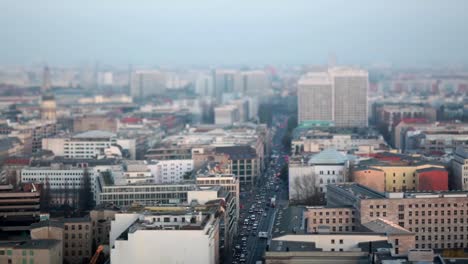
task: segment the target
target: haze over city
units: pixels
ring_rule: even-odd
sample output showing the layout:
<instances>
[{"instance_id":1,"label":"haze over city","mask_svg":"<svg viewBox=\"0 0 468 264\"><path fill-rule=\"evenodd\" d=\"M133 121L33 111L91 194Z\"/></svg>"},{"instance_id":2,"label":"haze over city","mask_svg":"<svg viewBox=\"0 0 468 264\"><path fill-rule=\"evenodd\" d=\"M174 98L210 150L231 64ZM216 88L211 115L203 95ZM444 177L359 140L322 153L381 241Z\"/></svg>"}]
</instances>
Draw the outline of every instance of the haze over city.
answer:
<instances>
[{"instance_id":1,"label":"haze over city","mask_svg":"<svg viewBox=\"0 0 468 264\"><path fill-rule=\"evenodd\" d=\"M269 0L173 0L25 1L1 0L0 11L0 264L299 264L365 264L468 263L468 1L417 0L407 1Z\"/></svg>"},{"instance_id":2,"label":"haze over city","mask_svg":"<svg viewBox=\"0 0 468 264\"><path fill-rule=\"evenodd\" d=\"M322 0L316 1L299 0L285 1L216 1L212 0L192 1L151 1L147 0L131 1L62 1L58 0L30 1L25 0L17 1L5 0L0 3L2 14L0 18L2 42L0 49L1 64L17 65L21 64L42 63L65 65L88 63L171 65L262 64L313 64L326 63L329 54L335 54L341 63L350 64L418 65L465 64L468 54L464 49L468 44L468 17L465 12L468 8L468 2L461 0L447 1L429 0L403 1L373 1L369 0L353 1Z\"/></svg>"}]
</instances>

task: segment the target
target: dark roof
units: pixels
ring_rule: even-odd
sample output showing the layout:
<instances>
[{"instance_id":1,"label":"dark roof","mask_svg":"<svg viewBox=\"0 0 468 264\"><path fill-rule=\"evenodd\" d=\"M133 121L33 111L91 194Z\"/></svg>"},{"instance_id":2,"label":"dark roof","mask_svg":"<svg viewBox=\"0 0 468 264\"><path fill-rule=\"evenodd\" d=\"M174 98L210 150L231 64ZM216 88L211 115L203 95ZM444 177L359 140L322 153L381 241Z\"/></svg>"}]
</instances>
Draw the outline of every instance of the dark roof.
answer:
<instances>
[{"instance_id":1,"label":"dark roof","mask_svg":"<svg viewBox=\"0 0 468 264\"><path fill-rule=\"evenodd\" d=\"M14 137L7 137L5 138L0 138L0 151L5 151L9 149L15 145L16 144L21 144L21 142L18 138Z\"/></svg>"},{"instance_id":2,"label":"dark roof","mask_svg":"<svg viewBox=\"0 0 468 264\"><path fill-rule=\"evenodd\" d=\"M50 239L35 239L33 240L29 240L24 242L19 245L16 246L16 248L27 249L49 249L56 246L56 245L62 243L58 240Z\"/></svg>"},{"instance_id":3,"label":"dark roof","mask_svg":"<svg viewBox=\"0 0 468 264\"><path fill-rule=\"evenodd\" d=\"M369 252L370 247L372 248L372 252L377 252L378 249L386 248L390 249L394 247L386 240L379 240L381 241L362 242L358 243L358 247L360 248L362 252Z\"/></svg>"},{"instance_id":4,"label":"dark roof","mask_svg":"<svg viewBox=\"0 0 468 264\"><path fill-rule=\"evenodd\" d=\"M230 159L232 160L249 159L253 159L257 157L256 152L252 147L248 146L230 146L226 147L217 147L215 148L215 152L217 153L229 155Z\"/></svg>"},{"instance_id":5,"label":"dark roof","mask_svg":"<svg viewBox=\"0 0 468 264\"><path fill-rule=\"evenodd\" d=\"M320 249L316 248L316 246L315 242L300 242L290 241L272 240L270 245L269 250L274 252L297 251L322 251L322 249Z\"/></svg>"},{"instance_id":6,"label":"dark roof","mask_svg":"<svg viewBox=\"0 0 468 264\"><path fill-rule=\"evenodd\" d=\"M52 220L44 220L46 221L42 221L34 223L29 227L32 229L44 227L55 227L62 228L64 227L64 223L60 221Z\"/></svg>"}]
</instances>

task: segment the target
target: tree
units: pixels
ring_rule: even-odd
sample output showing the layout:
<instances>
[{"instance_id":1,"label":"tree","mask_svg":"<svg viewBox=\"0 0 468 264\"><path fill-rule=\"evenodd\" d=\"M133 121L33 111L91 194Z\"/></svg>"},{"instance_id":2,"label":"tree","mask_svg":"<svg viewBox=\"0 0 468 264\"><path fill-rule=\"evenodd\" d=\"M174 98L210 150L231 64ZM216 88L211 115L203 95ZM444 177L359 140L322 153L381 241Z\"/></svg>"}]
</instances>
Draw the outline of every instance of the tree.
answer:
<instances>
[{"instance_id":1,"label":"tree","mask_svg":"<svg viewBox=\"0 0 468 264\"><path fill-rule=\"evenodd\" d=\"M316 187L315 180L316 179L315 174L310 175L305 175L296 177L292 183L292 187L293 199L297 204L306 205L323 205L325 202L325 197L323 193L319 192L318 188Z\"/></svg>"},{"instance_id":2,"label":"tree","mask_svg":"<svg viewBox=\"0 0 468 264\"><path fill-rule=\"evenodd\" d=\"M91 183L91 179L90 174L87 168L85 168L83 173L82 182L79 193L79 212L83 212L91 210L94 206L94 201Z\"/></svg>"},{"instance_id":3,"label":"tree","mask_svg":"<svg viewBox=\"0 0 468 264\"><path fill-rule=\"evenodd\" d=\"M41 212L48 213L50 210L51 195L50 194L50 184L48 176L46 176L45 181L45 183L41 186L40 201L40 208Z\"/></svg>"}]
</instances>

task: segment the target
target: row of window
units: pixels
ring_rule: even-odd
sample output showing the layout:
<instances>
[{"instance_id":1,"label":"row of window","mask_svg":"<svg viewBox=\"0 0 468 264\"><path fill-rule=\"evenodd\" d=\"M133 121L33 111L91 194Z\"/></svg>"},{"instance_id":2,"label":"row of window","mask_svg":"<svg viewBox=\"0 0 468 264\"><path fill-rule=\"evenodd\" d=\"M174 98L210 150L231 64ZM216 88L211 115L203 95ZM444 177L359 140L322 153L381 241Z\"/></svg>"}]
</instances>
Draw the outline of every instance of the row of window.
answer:
<instances>
[{"instance_id":1,"label":"row of window","mask_svg":"<svg viewBox=\"0 0 468 264\"><path fill-rule=\"evenodd\" d=\"M457 242L453 243L446 243L448 244L442 243L440 244L440 248L438 243L435 243L433 248L437 249L442 248L440 249L451 248L453 244L453 248L462 248L464 247L464 243L462 242L458 243ZM432 248L432 244L416 244L415 247L416 249L420 248L425 249L426 247L428 248Z\"/></svg>"},{"instance_id":2,"label":"row of window","mask_svg":"<svg viewBox=\"0 0 468 264\"><path fill-rule=\"evenodd\" d=\"M318 212L318 215L323 216L321 215L325 215L327 216L331 215L335 216L336 215L336 211L331 212L325 211L327 212ZM338 215L343 215L343 212L342 211L338 211ZM349 215L349 211L345 211L344 214L345 215ZM354 215L355 213L355 211L351 211L351 214ZM314 212L315 217L317 214L317 212Z\"/></svg>"},{"instance_id":3,"label":"row of window","mask_svg":"<svg viewBox=\"0 0 468 264\"><path fill-rule=\"evenodd\" d=\"M433 227L427 227L427 231L428 233L432 233L432 231L435 233L439 232L440 229L440 232L446 232L444 231L451 232L464 232L464 227L462 226L459 227L455 226L454 225L453 230L452 227L450 227L445 228L445 227L437 227L431 228ZM417 233L422 232L420 233L424 233L426 232L426 228L424 227L420 227L422 228L415 227L414 230ZM412 232L413 232L413 228L410 227L408 230ZM468 233L468 228L466 230ZM463 238L463 235L462 236Z\"/></svg>"},{"instance_id":4,"label":"row of window","mask_svg":"<svg viewBox=\"0 0 468 264\"><path fill-rule=\"evenodd\" d=\"M345 223L348 224L349 222L349 218L344 218L344 221L343 220L343 218L338 218L338 224L339 222L340 224L344 222ZM324 223L323 219L319 218L318 221L319 224L323 224ZM337 220L336 218L332 218L334 219L331 219L333 224L336 224ZM326 218L325 221L326 224L328 224L330 223L330 219L328 218ZM312 223L315 224L317 224L317 219L312 219ZM351 218L351 223L355 223L355 218Z\"/></svg>"}]
</instances>

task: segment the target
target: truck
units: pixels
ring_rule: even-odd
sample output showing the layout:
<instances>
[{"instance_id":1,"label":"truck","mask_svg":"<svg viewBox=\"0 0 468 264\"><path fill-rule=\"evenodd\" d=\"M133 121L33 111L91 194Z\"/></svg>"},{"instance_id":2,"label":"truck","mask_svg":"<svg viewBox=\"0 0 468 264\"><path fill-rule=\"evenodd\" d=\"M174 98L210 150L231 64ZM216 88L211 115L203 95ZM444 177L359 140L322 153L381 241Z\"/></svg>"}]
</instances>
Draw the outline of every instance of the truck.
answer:
<instances>
[{"instance_id":1,"label":"truck","mask_svg":"<svg viewBox=\"0 0 468 264\"><path fill-rule=\"evenodd\" d=\"M276 197L275 196L271 198L270 205L271 207L275 207L276 205Z\"/></svg>"}]
</instances>

